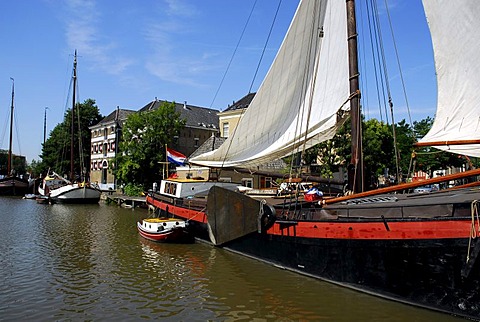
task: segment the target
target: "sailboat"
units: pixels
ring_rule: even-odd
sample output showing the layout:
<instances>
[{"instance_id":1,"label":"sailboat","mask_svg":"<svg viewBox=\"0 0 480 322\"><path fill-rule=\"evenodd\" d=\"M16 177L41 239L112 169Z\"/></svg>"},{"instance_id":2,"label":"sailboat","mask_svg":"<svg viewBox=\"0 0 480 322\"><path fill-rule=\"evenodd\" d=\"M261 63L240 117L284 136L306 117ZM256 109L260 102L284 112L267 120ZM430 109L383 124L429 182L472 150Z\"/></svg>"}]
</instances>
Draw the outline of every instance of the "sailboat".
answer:
<instances>
[{"instance_id":1,"label":"sailboat","mask_svg":"<svg viewBox=\"0 0 480 322\"><path fill-rule=\"evenodd\" d=\"M73 68L73 87L71 120L70 163L70 180L52 171L52 173L47 175L43 180L42 184L38 189L40 196L39 201L53 203L79 203L83 204L98 203L100 199L101 192L98 188L83 180L75 181L74 156L74 140L73 140L75 128L76 89L77 75L77 53L75 50Z\"/></svg>"},{"instance_id":2,"label":"sailboat","mask_svg":"<svg viewBox=\"0 0 480 322\"><path fill-rule=\"evenodd\" d=\"M13 134L14 106L14 79L11 77L12 83L11 110L10 115L10 124L9 147L7 159L7 175L0 179L0 195L12 195L21 196L25 195L29 187L29 183L26 179L18 177L13 172L13 162L12 164L13 156L12 150Z\"/></svg>"},{"instance_id":3,"label":"sailboat","mask_svg":"<svg viewBox=\"0 0 480 322\"><path fill-rule=\"evenodd\" d=\"M391 194L393 187L363 192L358 175L362 171L361 154L359 75L357 66L355 1L315 1L301 0L287 34L269 71L252 102L239 123L235 134L216 150L189 160L195 164L212 167L252 167L270 160L283 157L302 146L308 147L331 138L349 116L352 122L352 180L349 185L353 191L353 195L314 202L277 203L266 198L256 199L235 191L212 185L202 206L186 195L175 194L178 182L162 180L160 193L147 196L147 203L167 213L190 221L198 237L208 240L216 246L296 272L385 298L476 320L480 319L480 217L478 213L479 189L467 187L426 194ZM480 29L479 6L472 0L449 1L422 0L432 36L438 85L438 108L433 129L419 142L455 153L480 156L479 95L474 86L480 83L480 62L477 57L479 43L476 31ZM480 169L434 179L429 183L480 175ZM398 185L395 189L406 190L429 182Z\"/></svg>"}]
</instances>

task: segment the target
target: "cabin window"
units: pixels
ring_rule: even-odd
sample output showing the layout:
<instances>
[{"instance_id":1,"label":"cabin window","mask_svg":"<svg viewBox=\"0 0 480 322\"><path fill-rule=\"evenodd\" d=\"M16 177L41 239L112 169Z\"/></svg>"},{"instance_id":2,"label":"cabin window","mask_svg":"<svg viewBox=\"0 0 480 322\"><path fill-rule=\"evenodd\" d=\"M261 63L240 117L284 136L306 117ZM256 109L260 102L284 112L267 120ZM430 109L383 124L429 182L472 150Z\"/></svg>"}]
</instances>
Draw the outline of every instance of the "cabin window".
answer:
<instances>
[{"instance_id":1,"label":"cabin window","mask_svg":"<svg viewBox=\"0 0 480 322\"><path fill-rule=\"evenodd\" d=\"M253 188L253 178L242 178L242 185L249 188Z\"/></svg>"},{"instance_id":2,"label":"cabin window","mask_svg":"<svg viewBox=\"0 0 480 322\"><path fill-rule=\"evenodd\" d=\"M217 180L220 182L230 182L228 183L232 182L232 181L231 177L221 177Z\"/></svg>"}]
</instances>

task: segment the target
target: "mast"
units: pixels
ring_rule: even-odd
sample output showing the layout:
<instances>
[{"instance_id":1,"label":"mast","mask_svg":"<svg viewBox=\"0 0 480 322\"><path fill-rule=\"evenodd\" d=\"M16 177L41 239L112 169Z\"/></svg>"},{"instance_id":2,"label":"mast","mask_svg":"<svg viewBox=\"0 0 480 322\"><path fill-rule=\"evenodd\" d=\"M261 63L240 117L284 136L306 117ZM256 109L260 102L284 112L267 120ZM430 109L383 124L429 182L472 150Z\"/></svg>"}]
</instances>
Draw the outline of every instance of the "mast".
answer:
<instances>
[{"instance_id":1,"label":"mast","mask_svg":"<svg viewBox=\"0 0 480 322\"><path fill-rule=\"evenodd\" d=\"M45 147L46 137L46 127L47 117L47 113L46 115L48 107L45 107L44 116L44 131L43 144Z\"/></svg>"},{"instance_id":2,"label":"mast","mask_svg":"<svg viewBox=\"0 0 480 322\"><path fill-rule=\"evenodd\" d=\"M357 46L357 36L355 10L355 0L346 0L347 18L347 37L348 45L349 67L349 77L351 98L350 102L351 106L351 137L352 143L350 164L348 167L348 184L349 188L353 193L362 192L363 190L363 170L362 147L361 122L360 101L359 78Z\"/></svg>"},{"instance_id":3,"label":"mast","mask_svg":"<svg viewBox=\"0 0 480 322\"><path fill-rule=\"evenodd\" d=\"M74 180L74 126L75 114L76 92L76 86L77 76L76 72L77 64L77 51L75 50L74 58L73 79L73 92L72 103L71 124L71 130L70 161L70 177L72 184Z\"/></svg>"},{"instance_id":4,"label":"mast","mask_svg":"<svg viewBox=\"0 0 480 322\"><path fill-rule=\"evenodd\" d=\"M12 81L12 86L11 107L10 124L9 143L9 147L7 165L7 176L11 176L12 166L12 152L13 132L13 127L14 107L14 80L11 76L10 78Z\"/></svg>"}]
</instances>

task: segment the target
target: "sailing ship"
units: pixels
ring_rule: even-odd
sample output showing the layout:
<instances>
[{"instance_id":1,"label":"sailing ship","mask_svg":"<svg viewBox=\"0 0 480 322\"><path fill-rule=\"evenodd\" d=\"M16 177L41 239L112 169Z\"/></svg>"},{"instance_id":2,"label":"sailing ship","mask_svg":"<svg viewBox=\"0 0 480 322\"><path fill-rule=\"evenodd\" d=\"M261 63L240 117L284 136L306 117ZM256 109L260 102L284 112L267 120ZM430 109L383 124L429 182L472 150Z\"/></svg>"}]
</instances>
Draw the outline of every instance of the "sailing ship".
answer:
<instances>
[{"instance_id":1,"label":"sailing ship","mask_svg":"<svg viewBox=\"0 0 480 322\"><path fill-rule=\"evenodd\" d=\"M478 211L479 189L468 187L422 194L389 194L396 189L400 191L429 183L480 175L479 169L419 183L410 183L362 193L361 179L357 175L362 171L361 154L359 75L357 67L355 1L315 1L301 0L287 34L265 79L233 135L219 149L189 160L195 164L212 167L252 167L276 158L284 157L299 147L308 147L332 138L336 130L350 117L352 124L352 153L350 185L355 194L316 202L284 202L277 204L268 198L256 199L233 190L212 185L203 201L188 194L173 195L179 183L172 180L163 180L160 192L147 195L147 203L171 215L188 220L197 230L197 236L225 249L273 264L289 270L389 299L476 320L480 318L480 222ZM480 156L478 123L480 114L479 95L474 86L480 82L480 63L477 58L479 44L476 31L480 29L479 6L471 0L449 1L422 0L432 37L438 86L438 108L432 130L419 142L455 153Z\"/></svg>"},{"instance_id":2,"label":"sailing ship","mask_svg":"<svg viewBox=\"0 0 480 322\"><path fill-rule=\"evenodd\" d=\"M7 159L7 171L6 176L0 179L0 195L7 195L22 196L26 194L30 186L29 181L25 179L18 176L13 173L13 155L12 151L13 135L14 108L14 79L11 77L12 83L11 108L10 115L10 122L9 147Z\"/></svg>"},{"instance_id":3,"label":"sailing ship","mask_svg":"<svg viewBox=\"0 0 480 322\"><path fill-rule=\"evenodd\" d=\"M42 184L38 189L41 202L46 200L50 203L79 203L83 204L94 203L99 203L101 192L97 187L92 185L84 179L75 180L74 157L74 142L75 120L76 96L77 68L77 53L75 50L73 68L73 92L72 99L70 145L70 180L54 172L51 175L49 174L44 178Z\"/></svg>"}]
</instances>

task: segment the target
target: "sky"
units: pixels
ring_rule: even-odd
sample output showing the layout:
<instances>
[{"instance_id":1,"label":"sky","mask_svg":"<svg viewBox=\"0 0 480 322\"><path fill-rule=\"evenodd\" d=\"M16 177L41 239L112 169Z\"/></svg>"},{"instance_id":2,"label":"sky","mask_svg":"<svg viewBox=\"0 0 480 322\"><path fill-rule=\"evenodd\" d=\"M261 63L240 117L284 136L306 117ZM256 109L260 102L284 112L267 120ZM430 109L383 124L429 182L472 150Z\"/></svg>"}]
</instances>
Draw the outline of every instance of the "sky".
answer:
<instances>
[{"instance_id":1,"label":"sky","mask_svg":"<svg viewBox=\"0 0 480 322\"><path fill-rule=\"evenodd\" d=\"M2 0L0 4L0 41L2 45L0 53L0 149L9 149L9 118L13 77L15 89L15 117L13 153L27 156L27 162L39 160L43 141L45 111L47 135L63 118L65 111L71 106L69 89L72 72L74 50L78 51L78 100L94 99L102 115L106 116L118 108L137 110L156 98L169 101L183 102L192 105L222 110L251 91L256 91L275 56L298 5L298 0L50 0ZM436 82L430 38L420 0L389 0L390 10L380 9L382 24L388 24L386 17L390 16L398 49L412 120L418 120L434 115L436 100ZM389 72L396 111L395 122L408 117L398 69ZM364 109L367 118L375 117L386 121L386 117L376 105L377 97L363 94L367 98ZM279 2L281 3L270 37L269 33ZM366 82L361 87L374 86Z\"/></svg>"}]
</instances>

